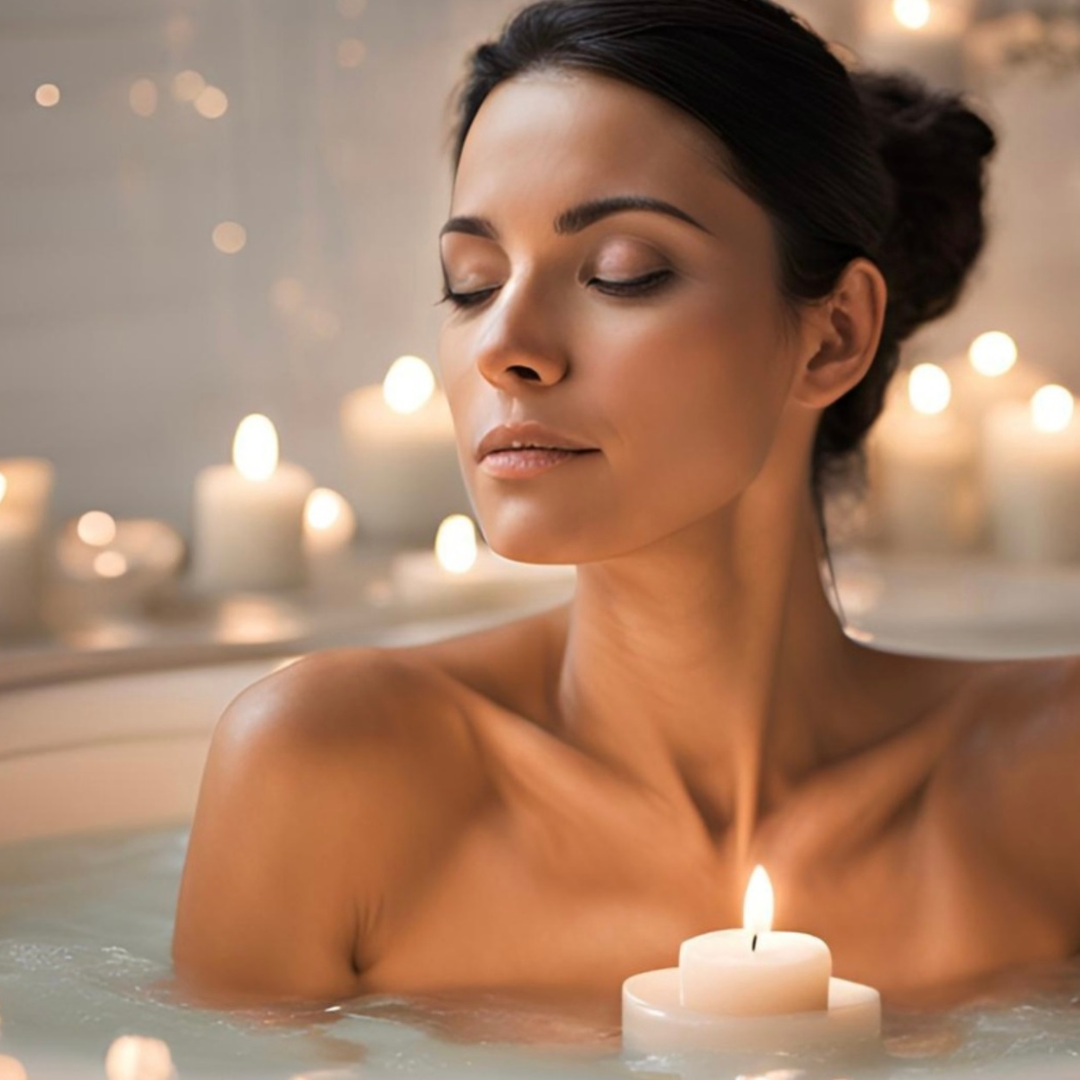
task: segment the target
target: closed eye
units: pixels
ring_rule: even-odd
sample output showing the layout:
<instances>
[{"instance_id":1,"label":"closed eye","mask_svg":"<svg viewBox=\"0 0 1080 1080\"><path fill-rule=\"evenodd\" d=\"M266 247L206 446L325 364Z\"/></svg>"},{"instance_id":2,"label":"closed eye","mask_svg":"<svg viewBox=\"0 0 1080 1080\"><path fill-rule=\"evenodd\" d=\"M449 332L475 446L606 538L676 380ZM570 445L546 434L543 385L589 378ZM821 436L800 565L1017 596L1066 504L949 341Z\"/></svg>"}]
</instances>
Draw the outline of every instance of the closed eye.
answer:
<instances>
[{"instance_id":1,"label":"closed eye","mask_svg":"<svg viewBox=\"0 0 1080 1080\"><path fill-rule=\"evenodd\" d=\"M596 278L591 279L589 284L595 284L604 292L619 296L639 296L655 292L673 276L672 270L662 269L631 281L614 282ZM496 291L496 287L469 293L456 293L444 286L443 296L437 303L449 302L457 308L465 308L477 306L489 295Z\"/></svg>"}]
</instances>

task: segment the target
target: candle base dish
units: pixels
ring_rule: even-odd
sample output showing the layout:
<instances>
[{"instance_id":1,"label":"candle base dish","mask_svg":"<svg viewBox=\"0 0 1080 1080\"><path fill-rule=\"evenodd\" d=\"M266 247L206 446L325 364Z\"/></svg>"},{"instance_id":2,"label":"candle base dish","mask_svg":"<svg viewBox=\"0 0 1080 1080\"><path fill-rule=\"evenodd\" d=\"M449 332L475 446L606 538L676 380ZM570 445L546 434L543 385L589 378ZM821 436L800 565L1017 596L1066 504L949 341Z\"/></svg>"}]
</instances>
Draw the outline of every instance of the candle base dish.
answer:
<instances>
[{"instance_id":1,"label":"candle base dish","mask_svg":"<svg viewBox=\"0 0 1080 1080\"><path fill-rule=\"evenodd\" d=\"M640 973L625 979L622 989L622 1032L624 1049L647 1053L660 1053L702 1049L736 1052L762 1053L875 1043L880 1039L881 1016L880 995L876 989L845 980L830 977L827 1010L750 1017L714 1015L681 1006L679 968L673 967Z\"/></svg>"}]
</instances>

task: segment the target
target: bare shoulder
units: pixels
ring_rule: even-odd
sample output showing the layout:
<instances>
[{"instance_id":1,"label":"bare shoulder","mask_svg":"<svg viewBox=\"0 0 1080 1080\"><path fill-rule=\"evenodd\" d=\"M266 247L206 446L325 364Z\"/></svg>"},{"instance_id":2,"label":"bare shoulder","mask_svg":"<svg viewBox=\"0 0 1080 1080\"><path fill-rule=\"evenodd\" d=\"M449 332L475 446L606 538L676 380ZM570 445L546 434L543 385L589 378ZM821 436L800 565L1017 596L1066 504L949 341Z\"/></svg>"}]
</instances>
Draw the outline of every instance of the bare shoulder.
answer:
<instances>
[{"instance_id":1,"label":"bare shoulder","mask_svg":"<svg viewBox=\"0 0 1080 1080\"><path fill-rule=\"evenodd\" d=\"M1080 657L1060 657L993 664L967 701L959 733L940 763L931 786L932 803L970 854L985 861L988 867L1044 898L1049 909L1067 923L1080 945L1080 865L1074 855L1080 848L1080 800L1076 796L1080 754Z\"/></svg>"},{"instance_id":2,"label":"bare shoulder","mask_svg":"<svg viewBox=\"0 0 1080 1080\"><path fill-rule=\"evenodd\" d=\"M195 996L234 1002L283 999L330 1000L356 992L366 952L376 951L385 920L420 884L445 847L447 839L484 797L483 771L468 719L451 680L430 666L383 649L335 649L312 654L254 683L230 704L215 728L202 781L181 884L173 942L173 963L180 982Z\"/></svg>"}]
</instances>

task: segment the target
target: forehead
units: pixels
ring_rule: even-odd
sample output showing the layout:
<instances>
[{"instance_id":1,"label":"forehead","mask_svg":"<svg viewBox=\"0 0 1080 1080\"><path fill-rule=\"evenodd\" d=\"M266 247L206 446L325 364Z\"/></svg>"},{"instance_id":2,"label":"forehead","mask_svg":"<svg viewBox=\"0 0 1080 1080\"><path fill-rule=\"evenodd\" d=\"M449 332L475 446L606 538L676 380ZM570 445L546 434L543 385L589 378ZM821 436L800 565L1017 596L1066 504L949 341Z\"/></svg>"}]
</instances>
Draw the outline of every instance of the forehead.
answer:
<instances>
[{"instance_id":1,"label":"forehead","mask_svg":"<svg viewBox=\"0 0 1080 1080\"><path fill-rule=\"evenodd\" d=\"M631 84L592 73L545 71L514 78L498 85L482 104L466 138L454 184L451 213L513 218L542 213L549 227L551 217L575 201L615 194L648 195L671 202L700 220L716 235L736 236L748 243L760 243L769 236L769 221L763 209L725 176L720 166L725 149L702 124L672 104Z\"/></svg>"}]
</instances>

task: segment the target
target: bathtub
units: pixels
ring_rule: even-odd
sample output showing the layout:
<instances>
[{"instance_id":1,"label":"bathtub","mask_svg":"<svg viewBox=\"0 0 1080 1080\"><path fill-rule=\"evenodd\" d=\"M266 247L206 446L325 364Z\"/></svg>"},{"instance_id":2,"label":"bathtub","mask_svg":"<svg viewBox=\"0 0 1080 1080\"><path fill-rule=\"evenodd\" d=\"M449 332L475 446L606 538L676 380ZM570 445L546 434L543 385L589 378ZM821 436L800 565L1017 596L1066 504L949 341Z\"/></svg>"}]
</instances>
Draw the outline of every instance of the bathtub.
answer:
<instances>
[{"instance_id":1,"label":"bathtub","mask_svg":"<svg viewBox=\"0 0 1080 1080\"><path fill-rule=\"evenodd\" d=\"M244 687L294 659L285 655L196 667L115 675L28 687L0 694L0 865L6 846L45 840L99 836L113 830L148 830L186 826L191 820L212 731L224 708ZM58 1017L49 1035L9 1048L4 1020L12 1005L10 988L0 993L0 1080L8 1080L3 1055L9 1053L24 1064L31 1080L100 1080L105 1043L95 1055L75 1054L63 1046L64 1017ZM528 1068L513 1056L497 1067L479 1053L447 1063L425 1043L431 1074L511 1077L572 1076L580 1070L582 1080L636 1075L620 1067L529 1061ZM929 1062L913 1063L921 1076L1024 1078L1028 1080L1078 1080L1080 1057L1041 1060L1037 1055L1022 1062L1005 1062L967 1072L961 1066L936 1068ZM383 634L375 643L389 645L418 643L509 619L505 611L414 625ZM266 1080L302 1076L312 1080L351 1075L383 1075L372 1071L251 1069L237 1059L220 1071L184 1069L178 1058L181 1079L258 1076ZM812 1075L791 1070L760 1076L794 1080ZM5 912L3 882L0 878L0 932ZM113 1036L129 1033L117 1020ZM894 625L897 642L904 638L903 628ZM423 1074L420 1066L402 1071ZM1058 652L1073 648L1071 638Z\"/></svg>"}]
</instances>

